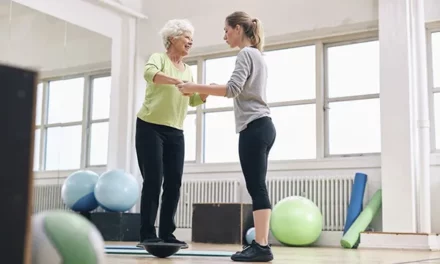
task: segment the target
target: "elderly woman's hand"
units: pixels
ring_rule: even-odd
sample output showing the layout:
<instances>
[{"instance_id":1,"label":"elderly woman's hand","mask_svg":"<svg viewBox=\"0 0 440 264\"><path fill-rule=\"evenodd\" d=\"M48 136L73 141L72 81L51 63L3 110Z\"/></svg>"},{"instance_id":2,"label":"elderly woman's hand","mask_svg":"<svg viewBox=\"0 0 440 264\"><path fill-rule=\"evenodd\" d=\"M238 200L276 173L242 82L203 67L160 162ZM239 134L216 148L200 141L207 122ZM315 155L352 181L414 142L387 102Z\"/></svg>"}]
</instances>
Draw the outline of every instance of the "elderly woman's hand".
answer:
<instances>
[{"instance_id":1,"label":"elderly woman's hand","mask_svg":"<svg viewBox=\"0 0 440 264\"><path fill-rule=\"evenodd\" d=\"M192 95L194 93L193 88L194 90L194 83L190 82L184 82L176 85L180 92L185 95L186 94Z\"/></svg>"},{"instance_id":2,"label":"elderly woman's hand","mask_svg":"<svg viewBox=\"0 0 440 264\"><path fill-rule=\"evenodd\" d=\"M176 86L182 94L184 96L191 96L195 93L191 92L185 92L181 91L181 90L178 86L182 84L188 83L188 81L183 81L185 80L181 81L178 85L177 83Z\"/></svg>"}]
</instances>

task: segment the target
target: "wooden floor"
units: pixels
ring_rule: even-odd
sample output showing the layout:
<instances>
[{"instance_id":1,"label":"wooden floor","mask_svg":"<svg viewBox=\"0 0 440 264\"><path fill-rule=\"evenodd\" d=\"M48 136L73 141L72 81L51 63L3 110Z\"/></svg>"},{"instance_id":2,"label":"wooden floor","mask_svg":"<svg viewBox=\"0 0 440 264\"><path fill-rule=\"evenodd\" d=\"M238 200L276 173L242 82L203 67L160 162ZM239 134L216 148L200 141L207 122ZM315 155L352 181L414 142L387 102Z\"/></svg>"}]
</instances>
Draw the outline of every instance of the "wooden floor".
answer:
<instances>
[{"instance_id":1,"label":"wooden floor","mask_svg":"<svg viewBox=\"0 0 440 264\"><path fill-rule=\"evenodd\" d=\"M330 264L355 264L359 263L372 264L411 264L418 263L427 264L440 263L440 252L392 250L374 250L358 249L348 250L340 248L297 248L273 247L274 259L273 264ZM173 256L166 259L160 259L149 256L111 255L107 255L107 259L106 263L111 264L211 264L234 263L229 257L199 257ZM236 245L218 245L196 244L191 244L188 250L230 251L234 252L242 248ZM109 243L107 244L131 245L135 245L132 243Z\"/></svg>"}]
</instances>

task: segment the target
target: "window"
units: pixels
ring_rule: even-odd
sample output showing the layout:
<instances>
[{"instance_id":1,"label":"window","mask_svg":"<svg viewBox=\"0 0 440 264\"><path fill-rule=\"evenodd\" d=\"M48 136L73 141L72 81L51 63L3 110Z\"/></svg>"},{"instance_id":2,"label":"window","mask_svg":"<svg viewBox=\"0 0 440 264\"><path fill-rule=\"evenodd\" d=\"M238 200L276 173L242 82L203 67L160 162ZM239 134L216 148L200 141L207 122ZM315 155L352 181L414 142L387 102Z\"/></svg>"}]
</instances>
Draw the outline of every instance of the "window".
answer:
<instances>
[{"instance_id":1,"label":"window","mask_svg":"<svg viewBox=\"0 0 440 264\"><path fill-rule=\"evenodd\" d=\"M188 114L184 122L184 127L185 149L185 161L195 162L196 158L196 114L194 113L192 114Z\"/></svg>"},{"instance_id":2,"label":"window","mask_svg":"<svg viewBox=\"0 0 440 264\"><path fill-rule=\"evenodd\" d=\"M34 171L38 171L40 167L40 163L39 165L40 159L40 138L41 133L39 128L38 127L35 131L34 146L34 152L33 169Z\"/></svg>"},{"instance_id":3,"label":"window","mask_svg":"<svg viewBox=\"0 0 440 264\"><path fill-rule=\"evenodd\" d=\"M234 112L233 111L233 100L229 98L217 96L209 96L206 103L203 108L204 128L203 138L204 146L204 163L211 163L239 162L238 151L238 134L236 133ZM235 67L236 56L219 58L205 60L205 83L210 84L210 83L225 84L229 81Z\"/></svg>"},{"instance_id":4,"label":"window","mask_svg":"<svg viewBox=\"0 0 440 264\"><path fill-rule=\"evenodd\" d=\"M380 153L381 149L379 55L379 41L354 37L337 43L328 43L324 40L316 40L296 46L279 48L267 47L263 54L268 68L267 91L267 102L271 110L271 116L276 128L277 136L269 157L270 161L323 159L334 156L348 156ZM184 124L185 146L185 162L198 164L205 163L239 163L238 143L240 135L236 133L233 99L219 96L209 96L205 105L189 108ZM235 68L236 56L232 53L222 57L208 58L201 56L189 63L195 82L209 84L227 84ZM439 95L434 98L440 102L440 86L438 86ZM440 128L440 114L438 114L438 123Z\"/></svg>"},{"instance_id":5,"label":"window","mask_svg":"<svg viewBox=\"0 0 440 264\"><path fill-rule=\"evenodd\" d=\"M41 161L40 157L41 147L40 149L41 143L41 130L42 116L43 94L43 83L39 83L37 86L37 96L36 100L35 119L35 124L36 128L34 138L34 156L33 167L34 171L38 171L40 168L40 161Z\"/></svg>"},{"instance_id":6,"label":"window","mask_svg":"<svg viewBox=\"0 0 440 264\"><path fill-rule=\"evenodd\" d=\"M380 152L381 147L380 136L380 110L379 93L380 89L379 70L379 41L368 41L359 43L328 46L326 50L326 96L325 100L326 108L327 135L326 146L328 155L348 155Z\"/></svg>"},{"instance_id":7,"label":"window","mask_svg":"<svg viewBox=\"0 0 440 264\"><path fill-rule=\"evenodd\" d=\"M226 84L229 80L232 74L235 67L236 56L232 56L230 57L226 57L206 60L205 65L205 83L208 84L214 83L219 84ZM205 108L210 108L208 109L223 107L233 107L233 101L229 98L217 96L210 96L208 101L206 103Z\"/></svg>"},{"instance_id":8,"label":"window","mask_svg":"<svg viewBox=\"0 0 440 264\"><path fill-rule=\"evenodd\" d=\"M315 45L310 46L300 47L265 52L265 58L268 68L267 99L270 103L286 101L290 101L310 99L315 99L316 84L315 53Z\"/></svg>"},{"instance_id":9,"label":"window","mask_svg":"<svg viewBox=\"0 0 440 264\"><path fill-rule=\"evenodd\" d=\"M192 65L190 65L191 70L192 72L193 78L193 82L198 83L198 68L196 64Z\"/></svg>"},{"instance_id":10,"label":"window","mask_svg":"<svg viewBox=\"0 0 440 264\"><path fill-rule=\"evenodd\" d=\"M431 34L431 50L432 58L431 56L432 68L433 101L434 115L434 120L433 120L435 131L435 135L434 139L435 143L435 149L440 149L440 32L435 32Z\"/></svg>"},{"instance_id":11,"label":"window","mask_svg":"<svg viewBox=\"0 0 440 264\"><path fill-rule=\"evenodd\" d=\"M193 107L189 106L189 110L186 118L184 121L184 125L185 149L185 162L196 162L196 156L197 134L197 125L196 120L197 122L196 116L197 118L196 111L197 107ZM197 64L191 64L190 67L192 72L193 78L193 82L199 83L198 76L198 68Z\"/></svg>"},{"instance_id":12,"label":"window","mask_svg":"<svg viewBox=\"0 0 440 264\"><path fill-rule=\"evenodd\" d=\"M436 32L432 34L432 45L431 43L432 49L432 54L433 74L433 84L435 88L440 88L440 32Z\"/></svg>"},{"instance_id":13,"label":"window","mask_svg":"<svg viewBox=\"0 0 440 264\"><path fill-rule=\"evenodd\" d=\"M276 140L270 154L269 159L276 160L312 159L316 158L316 106L315 102L316 92L316 74L315 57L316 49L314 44L310 46L298 47L265 52L265 58L268 69L267 98L271 110L271 114L277 133Z\"/></svg>"},{"instance_id":14,"label":"window","mask_svg":"<svg viewBox=\"0 0 440 264\"><path fill-rule=\"evenodd\" d=\"M205 157L204 161L207 163L235 162L239 162L238 149L238 135L236 132L234 114L232 111L227 111L221 112L206 113L205 116Z\"/></svg>"},{"instance_id":15,"label":"window","mask_svg":"<svg viewBox=\"0 0 440 264\"><path fill-rule=\"evenodd\" d=\"M380 102L378 98L371 99L335 102L329 103L329 113L328 122L329 132L330 132L328 141L331 154L371 153L380 152L381 147L380 143L381 139L380 130Z\"/></svg>"},{"instance_id":16,"label":"window","mask_svg":"<svg viewBox=\"0 0 440 264\"><path fill-rule=\"evenodd\" d=\"M50 127L47 129L46 150L46 157L45 170L71 170L80 168L81 158L81 150L82 136L81 125L75 125L71 126L66 126Z\"/></svg>"},{"instance_id":17,"label":"window","mask_svg":"<svg viewBox=\"0 0 440 264\"><path fill-rule=\"evenodd\" d=\"M316 108L314 104L307 104L305 105L296 105L284 107L275 107L271 108L273 122L276 128L276 139L269 156L269 160L285 160L308 159L316 159L316 117L315 110Z\"/></svg>"},{"instance_id":18,"label":"window","mask_svg":"<svg viewBox=\"0 0 440 264\"><path fill-rule=\"evenodd\" d=\"M91 166L105 165L107 162L108 142L109 124L109 119L111 84L111 77L107 76L102 77L96 77L92 78L91 95L91 103L90 134L90 152L88 158L88 165Z\"/></svg>"},{"instance_id":19,"label":"window","mask_svg":"<svg viewBox=\"0 0 440 264\"><path fill-rule=\"evenodd\" d=\"M84 77L77 78L51 81L48 82L48 97L47 120L46 150L45 163L45 170L67 170L80 168L81 154L81 148L82 136L81 125L83 117L84 93Z\"/></svg>"},{"instance_id":20,"label":"window","mask_svg":"<svg viewBox=\"0 0 440 264\"><path fill-rule=\"evenodd\" d=\"M69 78L46 80L39 84L37 90L35 139L34 170L74 170L90 166L105 165L107 160L108 132L111 80L109 76L98 76L84 75L82 76Z\"/></svg>"}]
</instances>

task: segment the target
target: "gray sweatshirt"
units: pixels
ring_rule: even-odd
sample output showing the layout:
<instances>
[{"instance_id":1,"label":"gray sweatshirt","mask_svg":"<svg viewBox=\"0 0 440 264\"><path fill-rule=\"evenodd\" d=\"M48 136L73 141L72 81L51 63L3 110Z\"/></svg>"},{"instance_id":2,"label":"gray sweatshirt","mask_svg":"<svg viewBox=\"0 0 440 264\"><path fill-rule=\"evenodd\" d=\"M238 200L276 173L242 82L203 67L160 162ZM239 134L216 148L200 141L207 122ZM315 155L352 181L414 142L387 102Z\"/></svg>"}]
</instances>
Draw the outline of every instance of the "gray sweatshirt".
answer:
<instances>
[{"instance_id":1,"label":"gray sweatshirt","mask_svg":"<svg viewBox=\"0 0 440 264\"><path fill-rule=\"evenodd\" d=\"M250 47L245 47L238 52L235 68L230 79L227 84L226 98L234 98L234 108L236 127L236 133L238 133L245 129L250 122L261 117L270 116L270 110L266 102L267 67L263 55L258 49Z\"/></svg>"}]
</instances>

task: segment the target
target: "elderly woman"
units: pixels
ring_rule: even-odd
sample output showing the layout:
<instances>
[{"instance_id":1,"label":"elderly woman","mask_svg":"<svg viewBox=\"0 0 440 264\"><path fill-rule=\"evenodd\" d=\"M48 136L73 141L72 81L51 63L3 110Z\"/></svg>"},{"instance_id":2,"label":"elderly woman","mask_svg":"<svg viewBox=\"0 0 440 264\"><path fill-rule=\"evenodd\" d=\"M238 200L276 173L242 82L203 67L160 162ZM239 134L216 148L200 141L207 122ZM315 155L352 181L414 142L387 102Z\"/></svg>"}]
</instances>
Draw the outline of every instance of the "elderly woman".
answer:
<instances>
[{"instance_id":1,"label":"elderly woman","mask_svg":"<svg viewBox=\"0 0 440 264\"><path fill-rule=\"evenodd\" d=\"M188 20L169 20L160 32L166 51L152 54L145 66L144 77L147 83L147 87L143 104L137 115L136 128L136 149L139 167L143 178L143 185L141 197L141 215L140 244L159 242L177 243L187 248L186 243L177 239L173 234L176 228L174 218L179 200L182 175L184 163L185 147L183 129L183 124L187 114L188 105L196 106L204 103L207 96L196 93L190 94L183 94L176 88L177 84L194 81L190 67L182 61L192 46L192 37L195 30ZM163 186L162 202L160 213L159 236L157 236L154 224L156 219L162 182Z\"/></svg>"}]
</instances>

